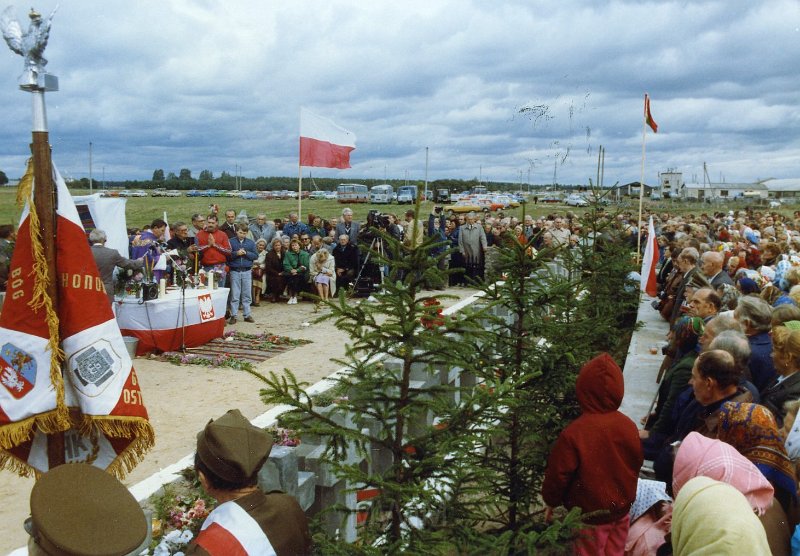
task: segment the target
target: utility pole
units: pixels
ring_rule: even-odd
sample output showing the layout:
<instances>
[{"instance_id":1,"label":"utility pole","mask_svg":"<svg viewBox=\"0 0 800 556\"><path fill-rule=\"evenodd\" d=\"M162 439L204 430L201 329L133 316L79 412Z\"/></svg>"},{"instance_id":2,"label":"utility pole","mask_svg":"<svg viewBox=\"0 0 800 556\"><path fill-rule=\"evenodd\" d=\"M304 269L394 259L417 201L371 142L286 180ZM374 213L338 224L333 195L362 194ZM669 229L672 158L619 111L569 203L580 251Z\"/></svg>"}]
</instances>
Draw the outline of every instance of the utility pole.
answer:
<instances>
[{"instance_id":1,"label":"utility pole","mask_svg":"<svg viewBox=\"0 0 800 556\"><path fill-rule=\"evenodd\" d=\"M93 187L92 166L92 142L89 142L89 183L90 195L93 191Z\"/></svg>"},{"instance_id":2,"label":"utility pole","mask_svg":"<svg viewBox=\"0 0 800 556\"><path fill-rule=\"evenodd\" d=\"M426 147L426 152L425 173L425 198L427 201L428 189L428 178L429 156L429 147Z\"/></svg>"}]
</instances>

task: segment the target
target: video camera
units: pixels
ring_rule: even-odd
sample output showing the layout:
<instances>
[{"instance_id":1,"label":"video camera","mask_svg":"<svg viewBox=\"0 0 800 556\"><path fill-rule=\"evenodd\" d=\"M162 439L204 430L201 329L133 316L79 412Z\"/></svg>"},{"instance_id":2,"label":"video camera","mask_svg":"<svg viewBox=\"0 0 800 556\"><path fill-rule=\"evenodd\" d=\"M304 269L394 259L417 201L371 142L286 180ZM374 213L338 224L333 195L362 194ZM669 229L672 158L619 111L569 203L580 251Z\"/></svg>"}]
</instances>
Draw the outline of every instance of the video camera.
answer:
<instances>
[{"instance_id":1,"label":"video camera","mask_svg":"<svg viewBox=\"0 0 800 556\"><path fill-rule=\"evenodd\" d=\"M390 225L390 220L388 215L384 214L377 210L373 209L368 211L367 218L367 226L370 226L385 229Z\"/></svg>"}]
</instances>

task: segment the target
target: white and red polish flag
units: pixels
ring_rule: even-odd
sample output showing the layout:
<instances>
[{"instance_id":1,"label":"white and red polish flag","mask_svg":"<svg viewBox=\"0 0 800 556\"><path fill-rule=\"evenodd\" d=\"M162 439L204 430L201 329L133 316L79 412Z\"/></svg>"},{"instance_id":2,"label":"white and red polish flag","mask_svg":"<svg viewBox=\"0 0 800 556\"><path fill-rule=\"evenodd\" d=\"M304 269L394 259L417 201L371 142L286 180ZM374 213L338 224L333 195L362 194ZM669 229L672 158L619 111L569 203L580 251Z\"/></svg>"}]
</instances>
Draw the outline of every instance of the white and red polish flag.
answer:
<instances>
[{"instance_id":1,"label":"white and red polish flag","mask_svg":"<svg viewBox=\"0 0 800 556\"><path fill-rule=\"evenodd\" d=\"M301 108L300 119L300 166L321 167L345 169L350 167L350 154L355 148L356 139L354 134L331 121L304 108Z\"/></svg>"},{"instance_id":2,"label":"white and red polish flag","mask_svg":"<svg viewBox=\"0 0 800 556\"><path fill-rule=\"evenodd\" d=\"M657 295L657 278L656 271L659 258L659 251L652 216L650 216L648 227L647 242L645 249L641 274L641 291L646 292L649 296L654 297Z\"/></svg>"},{"instance_id":3,"label":"white and red polish flag","mask_svg":"<svg viewBox=\"0 0 800 556\"><path fill-rule=\"evenodd\" d=\"M29 201L23 212L16 245L11 262L6 301L0 319L0 467L7 467L24 475L46 472L49 468L48 451L55 445L54 435L63 434L63 459L66 463L87 462L122 477L133 468L155 441L135 371L113 314L71 195L57 170L52 168L57 191L56 254L56 276L48 277L38 234L38 218ZM48 279L57 280L58 304L53 307L44 283ZM19 187L32 187L33 168L31 163Z\"/></svg>"}]
</instances>

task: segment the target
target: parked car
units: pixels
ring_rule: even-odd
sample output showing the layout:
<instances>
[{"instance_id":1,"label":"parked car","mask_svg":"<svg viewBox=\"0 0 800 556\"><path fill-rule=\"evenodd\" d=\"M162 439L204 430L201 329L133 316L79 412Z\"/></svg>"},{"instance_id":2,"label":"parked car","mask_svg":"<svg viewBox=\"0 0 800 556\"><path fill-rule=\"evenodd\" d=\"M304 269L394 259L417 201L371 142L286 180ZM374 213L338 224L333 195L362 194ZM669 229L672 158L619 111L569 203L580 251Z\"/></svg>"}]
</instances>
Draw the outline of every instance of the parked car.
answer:
<instances>
[{"instance_id":1,"label":"parked car","mask_svg":"<svg viewBox=\"0 0 800 556\"><path fill-rule=\"evenodd\" d=\"M180 197L182 193L178 190L168 190L164 193L166 197Z\"/></svg>"},{"instance_id":2,"label":"parked car","mask_svg":"<svg viewBox=\"0 0 800 556\"><path fill-rule=\"evenodd\" d=\"M568 206L579 207L583 207L588 206L588 202L582 195L575 193L571 193L567 198L565 202Z\"/></svg>"},{"instance_id":3,"label":"parked car","mask_svg":"<svg viewBox=\"0 0 800 556\"><path fill-rule=\"evenodd\" d=\"M466 199L449 205L444 206L443 210L448 217L458 213L481 212L489 212L490 210L489 206L482 206L472 200Z\"/></svg>"},{"instance_id":4,"label":"parked car","mask_svg":"<svg viewBox=\"0 0 800 556\"><path fill-rule=\"evenodd\" d=\"M193 189L186 192L186 196L189 197L199 197L204 196L202 191L197 190Z\"/></svg>"},{"instance_id":5,"label":"parked car","mask_svg":"<svg viewBox=\"0 0 800 556\"><path fill-rule=\"evenodd\" d=\"M324 197L327 200L337 200L337 192L335 191L326 191Z\"/></svg>"},{"instance_id":6,"label":"parked car","mask_svg":"<svg viewBox=\"0 0 800 556\"><path fill-rule=\"evenodd\" d=\"M155 197L160 197L167 196L166 193L166 189L164 188L155 188L150 194L150 196Z\"/></svg>"},{"instance_id":7,"label":"parked car","mask_svg":"<svg viewBox=\"0 0 800 556\"><path fill-rule=\"evenodd\" d=\"M450 203L451 199L450 190L446 188L441 188L436 190L436 197L435 199L437 203Z\"/></svg>"}]
</instances>

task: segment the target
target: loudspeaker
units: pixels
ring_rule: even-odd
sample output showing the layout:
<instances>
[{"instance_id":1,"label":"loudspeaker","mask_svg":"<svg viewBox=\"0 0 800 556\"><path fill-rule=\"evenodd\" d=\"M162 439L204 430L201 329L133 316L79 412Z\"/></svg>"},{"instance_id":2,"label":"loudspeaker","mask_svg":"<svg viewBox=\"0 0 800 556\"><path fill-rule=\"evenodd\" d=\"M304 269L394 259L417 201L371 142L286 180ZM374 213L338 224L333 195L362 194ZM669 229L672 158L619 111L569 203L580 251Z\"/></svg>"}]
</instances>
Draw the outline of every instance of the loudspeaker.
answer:
<instances>
[{"instance_id":1,"label":"loudspeaker","mask_svg":"<svg viewBox=\"0 0 800 556\"><path fill-rule=\"evenodd\" d=\"M141 291L142 291L142 297L143 301L153 300L158 298L159 292L159 284L152 282L150 283L143 283Z\"/></svg>"}]
</instances>

